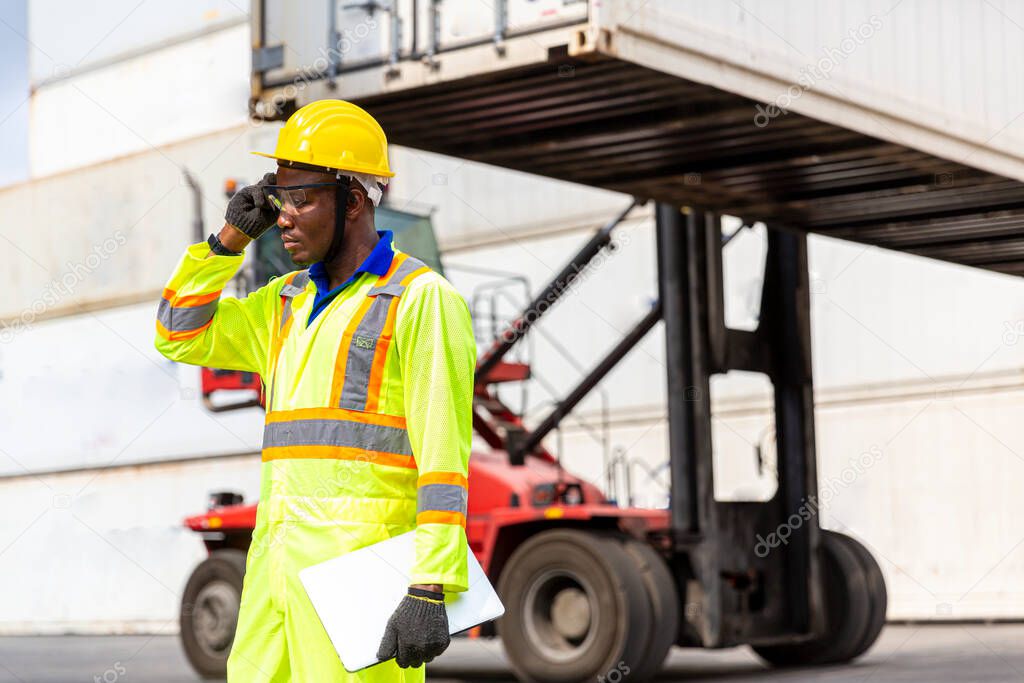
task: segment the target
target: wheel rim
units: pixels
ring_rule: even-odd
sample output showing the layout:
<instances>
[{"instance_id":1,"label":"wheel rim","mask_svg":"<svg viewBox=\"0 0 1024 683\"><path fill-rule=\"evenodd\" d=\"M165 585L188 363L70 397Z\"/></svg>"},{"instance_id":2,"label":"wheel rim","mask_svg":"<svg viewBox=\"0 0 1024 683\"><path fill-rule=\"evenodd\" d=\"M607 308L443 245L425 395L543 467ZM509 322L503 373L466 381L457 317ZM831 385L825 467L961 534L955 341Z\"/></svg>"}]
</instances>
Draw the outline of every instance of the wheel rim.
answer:
<instances>
[{"instance_id":1,"label":"wheel rim","mask_svg":"<svg viewBox=\"0 0 1024 683\"><path fill-rule=\"evenodd\" d=\"M197 594L192 619L193 630L197 644L210 657L224 657L230 648L237 623L238 610L240 597L236 589L230 584L224 581L212 581L203 587Z\"/></svg>"},{"instance_id":2,"label":"wheel rim","mask_svg":"<svg viewBox=\"0 0 1024 683\"><path fill-rule=\"evenodd\" d=\"M600 614L595 591L583 577L567 570L553 569L542 573L533 580L525 594L524 615L525 635L535 650L550 661L563 662L578 658L590 647L595 640L600 622Z\"/></svg>"}]
</instances>

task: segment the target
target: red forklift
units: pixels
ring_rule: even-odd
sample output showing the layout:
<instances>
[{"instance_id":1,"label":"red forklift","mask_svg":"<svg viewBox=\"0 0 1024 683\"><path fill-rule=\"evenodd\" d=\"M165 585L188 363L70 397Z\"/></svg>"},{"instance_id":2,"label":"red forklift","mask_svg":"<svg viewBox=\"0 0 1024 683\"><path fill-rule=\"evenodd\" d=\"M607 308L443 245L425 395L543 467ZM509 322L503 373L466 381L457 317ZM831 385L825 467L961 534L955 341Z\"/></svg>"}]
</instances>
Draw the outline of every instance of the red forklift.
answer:
<instances>
[{"instance_id":1,"label":"red forklift","mask_svg":"<svg viewBox=\"0 0 1024 683\"><path fill-rule=\"evenodd\" d=\"M551 683L607 679L646 681L658 673L671 646L718 648L749 644L768 663L779 666L822 665L849 661L864 653L876 640L885 621L887 594L881 570L867 548L849 536L820 529L815 505L816 481L806 234L768 228L758 328L750 333L725 326L722 255L735 233L724 233L720 214L659 203L655 207L659 296L648 312L539 420L530 424L500 396L500 389L530 380L531 366L512 353L594 259L612 244L614 230L644 201L636 200L594 233L563 269L506 324L492 324L476 369L474 429L484 447L472 451L467 532L471 548L501 596L507 611L497 622L473 629L472 637L501 637L511 666L520 680ZM664 323L671 491L667 510L622 506L594 485L566 470L544 440L659 321ZM256 505L231 492L215 492L206 512L184 520L201 537L209 553L188 581L181 603L181 639L190 664L204 677L223 677L236 623L247 550L255 522ZM769 501L729 502L715 500L712 470L710 377L733 369L764 373L773 384L778 490ZM202 369L203 400L212 411L262 405L261 380L252 374ZM398 246L444 272L429 216L401 212L378 207L378 226L394 229ZM240 274L242 291L252 290L272 275L293 270L274 228L254 244L252 261ZM787 537L768 553L758 551L758 538L777 538L787 528ZM812 513L797 525L791 521L800 509Z\"/></svg>"}]
</instances>

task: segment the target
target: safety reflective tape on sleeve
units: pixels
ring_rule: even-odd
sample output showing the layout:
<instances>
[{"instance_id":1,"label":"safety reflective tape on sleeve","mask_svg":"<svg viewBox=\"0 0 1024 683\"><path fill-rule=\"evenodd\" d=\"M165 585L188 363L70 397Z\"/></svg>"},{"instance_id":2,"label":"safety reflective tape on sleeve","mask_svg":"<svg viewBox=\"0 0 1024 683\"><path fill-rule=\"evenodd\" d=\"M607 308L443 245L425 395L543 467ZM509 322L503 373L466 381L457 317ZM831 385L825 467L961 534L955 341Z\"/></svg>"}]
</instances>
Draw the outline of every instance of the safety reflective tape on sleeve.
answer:
<instances>
[{"instance_id":1,"label":"safety reflective tape on sleeve","mask_svg":"<svg viewBox=\"0 0 1024 683\"><path fill-rule=\"evenodd\" d=\"M187 295L180 295L174 290L165 288L162 294L162 298L170 302L170 304L176 307L192 307L201 305L212 301L216 301L220 296L223 290L218 290L201 294Z\"/></svg>"},{"instance_id":2,"label":"safety reflective tape on sleeve","mask_svg":"<svg viewBox=\"0 0 1024 683\"><path fill-rule=\"evenodd\" d=\"M157 330L167 339L183 339L196 336L211 323L217 308L220 291L199 295L178 296L173 290L164 290L157 312Z\"/></svg>"},{"instance_id":3,"label":"safety reflective tape on sleeve","mask_svg":"<svg viewBox=\"0 0 1024 683\"><path fill-rule=\"evenodd\" d=\"M417 513L416 522L418 525L423 524L446 524L466 526L466 519L465 514L457 512L437 511L426 511Z\"/></svg>"},{"instance_id":4,"label":"safety reflective tape on sleeve","mask_svg":"<svg viewBox=\"0 0 1024 683\"><path fill-rule=\"evenodd\" d=\"M468 498L468 490L459 486L444 484L433 484L418 488L417 496L417 513L433 510L466 513Z\"/></svg>"},{"instance_id":5,"label":"safety reflective tape on sleeve","mask_svg":"<svg viewBox=\"0 0 1024 683\"><path fill-rule=\"evenodd\" d=\"M417 524L429 523L458 524L465 527L468 501L468 483L466 477L459 473L443 472L430 472L420 476L417 483Z\"/></svg>"},{"instance_id":6,"label":"safety reflective tape on sleeve","mask_svg":"<svg viewBox=\"0 0 1024 683\"><path fill-rule=\"evenodd\" d=\"M468 481L466 477L460 473L452 472L435 471L422 474L418 479L417 486L421 487L433 484L449 484L459 486L463 488L468 488Z\"/></svg>"}]
</instances>

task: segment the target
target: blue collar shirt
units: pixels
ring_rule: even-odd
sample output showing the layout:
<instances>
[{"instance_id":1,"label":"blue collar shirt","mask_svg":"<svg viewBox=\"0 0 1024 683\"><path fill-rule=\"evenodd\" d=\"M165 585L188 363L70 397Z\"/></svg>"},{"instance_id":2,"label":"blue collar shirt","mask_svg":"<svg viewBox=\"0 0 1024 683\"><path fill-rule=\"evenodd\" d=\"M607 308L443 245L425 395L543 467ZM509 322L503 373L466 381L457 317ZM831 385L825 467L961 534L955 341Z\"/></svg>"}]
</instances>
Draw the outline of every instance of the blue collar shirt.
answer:
<instances>
[{"instance_id":1,"label":"blue collar shirt","mask_svg":"<svg viewBox=\"0 0 1024 683\"><path fill-rule=\"evenodd\" d=\"M307 322L307 327L312 324L313 320L324 310L337 295L357 280L362 273L371 273L378 276L384 276L390 267L394 256L392 245L393 235L392 231L376 231L380 239L371 252L347 280L333 289L329 289L329 277L323 262L316 262L309 267L309 275L316 288L313 306Z\"/></svg>"}]
</instances>

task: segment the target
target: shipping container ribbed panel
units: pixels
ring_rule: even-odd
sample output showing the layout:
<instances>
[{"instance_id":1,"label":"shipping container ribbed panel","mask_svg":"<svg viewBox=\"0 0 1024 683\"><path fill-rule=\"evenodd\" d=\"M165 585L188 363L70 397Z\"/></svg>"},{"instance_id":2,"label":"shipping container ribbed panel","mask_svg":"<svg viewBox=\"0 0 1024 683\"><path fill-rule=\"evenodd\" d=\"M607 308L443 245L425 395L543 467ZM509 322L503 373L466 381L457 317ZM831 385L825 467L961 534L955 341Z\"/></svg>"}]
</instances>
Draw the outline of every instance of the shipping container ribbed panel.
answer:
<instances>
[{"instance_id":1,"label":"shipping container ribbed panel","mask_svg":"<svg viewBox=\"0 0 1024 683\"><path fill-rule=\"evenodd\" d=\"M395 13L359 12L339 3L326 2L329 31L324 35L322 7L282 13L284 2L269 0L253 16L254 45L253 113L279 119L308 101L328 97L355 99L379 119L393 141L409 146L665 201L724 211L742 217L1011 274L1024 274L1024 122L1024 90L1014 75L1024 53L1012 16L1014 4L847 2L839 9L798 2L727 3L624 0L568 4L561 13L524 15L516 1L494 2L491 29L456 37L442 31L455 4L406 2ZM310 50L313 39L321 46L318 58Z\"/></svg>"}]
</instances>

